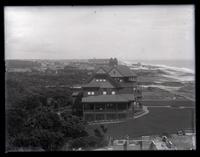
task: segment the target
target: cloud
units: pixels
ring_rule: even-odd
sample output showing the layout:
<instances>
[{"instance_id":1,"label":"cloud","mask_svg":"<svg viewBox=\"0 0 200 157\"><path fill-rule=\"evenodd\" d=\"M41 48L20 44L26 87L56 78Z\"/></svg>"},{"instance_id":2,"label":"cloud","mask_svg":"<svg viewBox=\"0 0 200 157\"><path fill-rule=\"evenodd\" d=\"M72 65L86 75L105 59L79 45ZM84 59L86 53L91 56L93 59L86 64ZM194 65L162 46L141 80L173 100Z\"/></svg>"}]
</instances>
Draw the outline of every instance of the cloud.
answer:
<instances>
[{"instance_id":1,"label":"cloud","mask_svg":"<svg viewBox=\"0 0 200 157\"><path fill-rule=\"evenodd\" d=\"M5 24L6 58L54 58L58 59L69 58L103 58L115 56L131 59L193 59L194 55L194 7L190 5L188 6L142 6L92 7L6 7L5 12Z\"/></svg>"}]
</instances>

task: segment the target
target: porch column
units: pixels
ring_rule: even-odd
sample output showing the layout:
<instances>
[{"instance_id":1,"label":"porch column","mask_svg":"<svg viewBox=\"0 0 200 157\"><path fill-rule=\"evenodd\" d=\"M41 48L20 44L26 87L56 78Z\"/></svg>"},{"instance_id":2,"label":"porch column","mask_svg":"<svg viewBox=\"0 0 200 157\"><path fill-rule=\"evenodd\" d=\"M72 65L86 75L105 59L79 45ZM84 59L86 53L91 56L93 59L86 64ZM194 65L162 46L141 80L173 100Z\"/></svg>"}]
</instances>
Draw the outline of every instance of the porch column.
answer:
<instances>
[{"instance_id":1,"label":"porch column","mask_svg":"<svg viewBox=\"0 0 200 157\"><path fill-rule=\"evenodd\" d=\"M104 118L103 120L106 120L106 113L105 115L106 109L106 104L104 104L104 108L103 112Z\"/></svg>"},{"instance_id":2,"label":"porch column","mask_svg":"<svg viewBox=\"0 0 200 157\"><path fill-rule=\"evenodd\" d=\"M94 109L93 107L94 114L93 112L94 116L94 121L96 121L96 117L95 110L95 102L94 105Z\"/></svg>"},{"instance_id":3,"label":"porch column","mask_svg":"<svg viewBox=\"0 0 200 157\"><path fill-rule=\"evenodd\" d=\"M125 104L127 105L126 118L126 120L129 116L129 108L128 107L129 103Z\"/></svg>"},{"instance_id":4,"label":"porch column","mask_svg":"<svg viewBox=\"0 0 200 157\"><path fill-rule=\"evenodd\" d=\"M84 107L85 104L82 104L83 114L83 119L85 120Z\"/></svg>"},{"instance_id":5,"label":"porch column","mask_svg":"<svg viewBox=\"0 0 200 157\"><path fill-rule=\"evenodd\" d=\"M115 104L115 108L118 113L118 104Z\"/></svg>"}]
</instances>

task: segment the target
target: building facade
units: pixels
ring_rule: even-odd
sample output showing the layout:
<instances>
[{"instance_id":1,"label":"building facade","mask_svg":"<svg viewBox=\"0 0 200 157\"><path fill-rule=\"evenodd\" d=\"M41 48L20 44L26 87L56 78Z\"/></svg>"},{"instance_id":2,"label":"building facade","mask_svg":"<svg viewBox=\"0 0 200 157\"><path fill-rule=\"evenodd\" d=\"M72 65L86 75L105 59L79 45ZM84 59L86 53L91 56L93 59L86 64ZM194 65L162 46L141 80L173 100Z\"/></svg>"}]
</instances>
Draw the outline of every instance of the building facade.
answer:
<instances>
[{"instance_id":1,"label":"building facade","mask_svg":"<svg viewBox=\"0 0 200 157\"><path fill-rule=\"evenodd\" d=\"M116 65L112 66L106 65L97 67L94 73L82 87L83 96L82 98L83 116L84 120L91 122L96 121L101 121L120 120L129 118L133 117L134 113L142 109L142 105L140 101L142 97L142 93L137 81L137 77L127 66L121 65Z\"/></svg>"}]
</instances>

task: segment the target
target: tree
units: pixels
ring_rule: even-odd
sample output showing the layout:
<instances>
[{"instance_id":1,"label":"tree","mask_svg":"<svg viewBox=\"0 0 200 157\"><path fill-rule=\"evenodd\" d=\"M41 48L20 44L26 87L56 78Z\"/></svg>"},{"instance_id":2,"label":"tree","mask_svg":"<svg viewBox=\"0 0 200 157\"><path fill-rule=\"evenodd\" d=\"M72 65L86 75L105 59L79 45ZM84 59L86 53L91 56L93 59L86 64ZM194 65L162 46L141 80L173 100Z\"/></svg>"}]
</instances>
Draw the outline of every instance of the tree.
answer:
<instances>
[{"instance_id":1,"label":"tree","mask_svg":"<svg viewBox=\"0 0 200 157\"><path fill-rule=\"evenodd\" d=\"M86 124L87 123L80 118L76 116L70 116L64 115L62 116L63 120L63 124L62 129L65 137L68 138L70 137L75 138L88 136L88 133L87 133L85 128Z\"/></svg>"},{"instance_id":2,"label":"tree","mask_svg":"<svg viewBox=\"0 0 200 157\"><path fill-rule=\"evenodd\" d=\"M117 58L110 58L109 63L110 66L113 66L118 65L118 61Z\"/></svg>"},{"instance_id":3,"label":"tree","mask_svg":"<svg viewBox=\"0 0 200 157\"><path fill-rule=\"evenodd\" d=\"M61 149L65 142L67 142L69 138L76 138L88 136L88 134L85 130L85 122L78 117L74 116L70 116L64 115L60 116L52 109L51 104L47 104L47 95L39 93L40 94L29 95L31 96L25 96L22 100L17 103L13 104L11 108L7 109L7 129L9 141L11 142L10 145L17 147L40 147L47 151L56 150Z\"/></svg>"},{"instance_id":4,"label":"tree","mask_svg":"<svg viewBox=\"0 0 200 157\"><path fill-rule=\"evenodd\" d=\"M94 136L87 136L85 137L76 138L76 139L70 141L69 144L70 142L70 149L74 149L83 148L83 149L94 148L100 146L99 143L100 145L100 139L98 137Z\"/></svg>"},{"instance_id":5,"label":"tree","mask_svg":"<svg viewBox=\"0 0 200 157\"><path fill-rule=\"evenodd\" d=\"M81 91L76 98L75 96L75 100L72 107L73 113L73 115L75 115L79 117L82 117L83 115L83 111L82 100L83 94Z\"/></svg>"},{"instance_id":6,"label":"tree","mask_svg":"<svg viewBox=\"0 0 200 157\"><path fill-rule=\"evenodd\" d=\"M100 130L96 128L95 130L94 128L94 133L96 137L103 138L104 137Z\"/></svg>"},{"instance_id":7,"label":"tree","mask_svg":"<svg viewBox=\"0 0 200 157\"><path fill-rule=\"evenodd\" d=\"M101 147L104 146L108 144L108 142L106 138L107 128L106 129L104 125L100 125L100 131L98 128L94 129L94 134L99 140L99 145L97 145Z\"/></svg>"},{"instance_id":8,"label":"tree","mask_svg":"<svg viewBox=\"0 0 200 157\"><path fill-rule=\"evenodd\" d=\"M72 105L72 98L71 96L72 92L70 88L60 88L59 85L68 85L70 86L76 83L80 83L83 81L79 79L81 78L86 79L88 76L85 71L77 70L71 72L66 70L64 73L53 74L33 73L7 73L6 76L6 128L8 145L14 147L40 147L46 150L58 150L62 147L63 143L66 143L70 139L76 140L75 139L89 136L85 128L86 123L80 119L77 115L81 116L81 110L78 110L80 103L76 103L77 112L73 116L61 115L60 116L55 112L60 108ZM57 86L54 88L47 88L47 86L55 85ZM78 102L80 102L81 98L79 98Z\"/></svg>"},{"instance_id":9,"label":"tree","mask_svg":"<svg viewBox=\"0 0 200 157\"><path fill-rule=\"evenodd\" d=\"M106 134L107 130L107 127L106 129L104 125L100 125L101 128L104 134Z\"/></svg>"},{"instance_id":10,"label":"tree","mask_svg":"<svg viewBox=\"0 0 200 157\"><path fill-rule=\"evenodd\" d=\"M48 151L53 151L60 150L64 144L65 142L65 141L63 137L63 133L59 131L50 131L47 129L37 129L35 130L34 131L34 140L39 142L39 146L45 150Z\"/></svg>"}]
</instances>

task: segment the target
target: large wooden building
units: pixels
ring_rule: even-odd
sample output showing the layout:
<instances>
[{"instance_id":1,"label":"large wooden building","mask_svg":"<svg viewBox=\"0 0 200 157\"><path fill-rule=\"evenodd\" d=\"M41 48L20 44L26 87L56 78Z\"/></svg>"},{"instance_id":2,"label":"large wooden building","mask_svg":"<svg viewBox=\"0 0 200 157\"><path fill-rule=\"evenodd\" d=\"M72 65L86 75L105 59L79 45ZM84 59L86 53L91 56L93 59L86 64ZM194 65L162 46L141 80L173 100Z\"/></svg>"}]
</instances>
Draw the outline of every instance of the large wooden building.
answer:
<instances>
[{"instance_id":1,"label":"large wooden building","mask_svg":"<svg viewBox=\"0 0 200 157\"><path fill-rule=\"evenodd\" d=\"M141 110L142 106L140 102L141 98L141 91L137 81L137 77L127 66L123 65L117 65L111 66L105 65L107 66L101 66L97 67L94 73L90 79L82 86L83 98L82 96L83 118L87 121L104 121L117 120L126 119L133 116L136 111Z\"/></svg>"}]
</instances>

